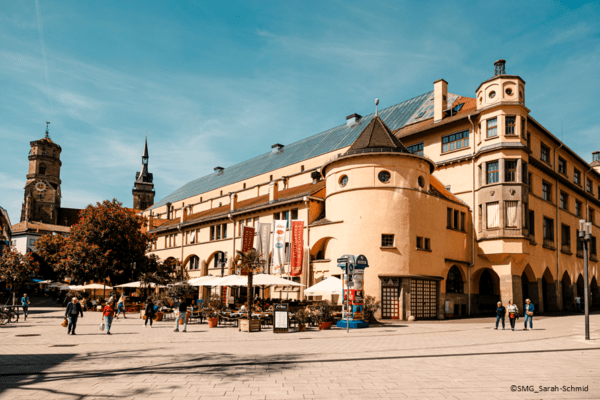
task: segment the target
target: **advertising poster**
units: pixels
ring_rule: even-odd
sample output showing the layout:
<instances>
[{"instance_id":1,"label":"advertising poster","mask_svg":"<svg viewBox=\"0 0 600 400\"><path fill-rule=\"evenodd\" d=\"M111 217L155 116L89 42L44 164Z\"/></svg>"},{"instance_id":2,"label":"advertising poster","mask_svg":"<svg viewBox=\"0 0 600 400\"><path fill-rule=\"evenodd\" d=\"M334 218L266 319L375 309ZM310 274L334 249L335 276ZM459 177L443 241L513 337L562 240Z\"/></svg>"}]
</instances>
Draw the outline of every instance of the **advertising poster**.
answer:
<instances>
[{"instance_id":1,"label":"advertising poster","mask_svg":"<svg viewBox=\"0 0 600 400\"><path fill-rule=\"evenodd\" d=\"M265 223L259 223L258 234L256 248L259 254L261 254L264 260L268 260L270 251L270 244L271 224ZM265 273L269 273L266 270Z\"/></svg>"},{"instance_id":2,"label":"advertising poster","mask_svg":"<svg viewBox=\"0 0 600 400\"><path fill-rule=\"evenodd\" d=\"M292 221L291 244L291 276L300 276L302 273L303 249L303 233L304 221Z\"/></svg>"},{"instance_id":3,"label":"advertising poster","mask_svg":"<svg viewBox=\"0 0 600 400\"><path fill-rule=\"evenodd\" d=\"M273 274L281 274L284 272L285 252L285 236L287 224L287 220L274 220L273 245L273 254L272 258L273 268Z\"/></svg>"}]
</instances>

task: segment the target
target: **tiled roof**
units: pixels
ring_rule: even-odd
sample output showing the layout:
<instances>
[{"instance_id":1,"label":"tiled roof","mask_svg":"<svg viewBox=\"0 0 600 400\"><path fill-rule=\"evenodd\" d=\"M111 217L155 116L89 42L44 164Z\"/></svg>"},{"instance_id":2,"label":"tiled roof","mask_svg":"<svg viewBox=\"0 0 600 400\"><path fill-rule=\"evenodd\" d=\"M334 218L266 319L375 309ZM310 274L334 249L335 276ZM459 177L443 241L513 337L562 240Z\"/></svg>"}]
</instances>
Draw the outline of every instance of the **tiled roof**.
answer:
<instances>
[{"instance_id":1,"label":"tiled roof","mask_svg":"<svg viewBox=\"0 0 600 400\"><path fill-rule=\"evenodd\" d=\"M233 213L248 210L267 205L276 205L281 202L312 195L321 197L321 192L325 187L325 182L324 180L314 184L311 183L279 191L278 197L273 203L269 203L269 195L264 195L237 202L237 207L232 212L229 204L192 214L187 216L183 222L185 224L198 222L209 219L213 219ZM164 221L159 230L165 230L175 226L181 222L181 218L176 218L169 220L161 220Z\"/></svg>"},{"instance_id":2,"label":"tiled roof","mask_svg":"<svg viewBox=\"0 0 600 400\"><path fill-rule=\"evenodd\" d=\"M408 124L396 131L395 133L398 138L403 138L432 127L435 125L435 127L449 123L466 117L476 111L476 98L460 97L456 97L450 108L451 109L460 104L464 104L459 111L451 116L446 116L440 121L434 123L433 116L429 118L412 124Z\"/></svg>"},{"instance_id":3,"label":"tiled roof","mask_svg":"<svg viewBox=\"0 0 600 400\"><path fill-rule=\"evenodd\" d=\"M360 134L373 118L375 114L369 114L361 119L357 124L353 125L344 124L285 146L281 149L272 151L203 177L197 179L186 184L153 205L151 209L188 198L221 187L296 163L352 145ZM379 112L380 117L392 131L396 131L414 119L415 114L428 99L432 98L432 91L387 108Z\"/></svg>"},{"instance_id":4,"label":"tiled roof","mask_svg":"<svg viewBox=\"0 0 600 400\"><path fill-rule=\"evenodd\" d=\"M364 129L348 151L348 155L354 152L359 152L366 149L385 148L395 151L408 153L409 152L403 144L394 135L387 125L383 122L379 116L376 116Z\"/></svg>"},{"instance_id":5,"label":"tiled roof","mask_svg":"<svg viewBox=\"0 0 600 400\"><path fill-rule=\"evenodd\" d=\"M57 231L55 232L59 232L70 233L70 227L58 225L48 224L37 222L31 222L23 221L12 226L12 231L13 235L19 233L32 232L47 233Z\"/></svg>"},{"instance_id":6,"label":"tiled roof","mask_svg":"<svg viewBox=\"0 0 600 400\"><path fill-rule=\"evenodd\" d=\"M462 203L460 204L466 205L465 202L460 199L447 190L446 189L444 185L436 178L432 175L430 177L430 184L432 188L435 191L441 196L455 202Z\"/></svg>"}]
</instances>

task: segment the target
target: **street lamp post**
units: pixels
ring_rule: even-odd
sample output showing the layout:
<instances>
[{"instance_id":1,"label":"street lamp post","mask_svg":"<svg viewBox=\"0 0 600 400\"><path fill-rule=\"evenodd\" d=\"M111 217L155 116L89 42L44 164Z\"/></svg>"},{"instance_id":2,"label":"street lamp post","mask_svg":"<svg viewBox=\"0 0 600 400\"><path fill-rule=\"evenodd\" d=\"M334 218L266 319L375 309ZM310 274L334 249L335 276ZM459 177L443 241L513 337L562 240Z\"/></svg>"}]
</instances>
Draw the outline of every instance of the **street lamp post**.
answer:
<instances>
[{"instance_id":1,"label":"street lamp post","mask_svg":"<svg viewBox=\"0 0 600 400\"><path fill-rule=\"evenodd\" d=\"M583 247L584 269L584 294L585 326L585 340L590 340L589 315L589 292L588 271L589 267L588 252L588 244L591 240L592 226L592 222L586 222L583 218L579 222L579 238L582 242Z\"/></svg>"}]
</instances>

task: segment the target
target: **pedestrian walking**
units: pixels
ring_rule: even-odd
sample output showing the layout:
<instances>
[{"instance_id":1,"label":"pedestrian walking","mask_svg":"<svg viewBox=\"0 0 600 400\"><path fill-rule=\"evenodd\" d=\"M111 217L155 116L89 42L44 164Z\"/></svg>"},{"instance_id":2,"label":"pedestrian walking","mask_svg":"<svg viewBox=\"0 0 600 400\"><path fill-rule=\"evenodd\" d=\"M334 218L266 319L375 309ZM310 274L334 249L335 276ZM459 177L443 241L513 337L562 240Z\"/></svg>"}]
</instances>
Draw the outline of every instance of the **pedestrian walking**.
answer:
<instances>
[{"instance_id":1,"label":"pedestrian walking","mask_svg":"<svg viewBox=\"0 0 600 400\"><path fill-rule=\"evenodd\" d=\"M118 317L122 312L124 320L126 318L125 309L125 303L126 299L125 295L122 295L119 299L117 303L117 312L116 317L118 320Z\"/></svg>"},{"instance_id":2,"label":"pedestrian walking","mask_svg":"<svg viewBox=\"0 0 600 400\"><path fill-rule=\"evenodd\" d=\"M109 335L111 334L110 331L111 326L115 312L114 308L113 307L114 301L110 300L104 308L102 314L102 320L104 321L106 329L106 333Z\"/></svg>"},{"instance_id":3,"label":"pedestrian walking","mask_svg":"<svg viewBox=\"0 0 600 400\"><path fill-rule=\"evenodd\" d=\"M577 311L581 312L583 311L581 305L581 296L580 298L579 296L575 298L576 308L577 306Z\"/></svg>"},{"instance_id":4,"label":"pedestrian walking","mask_svg":"<svg viewBox=\"0 0 600 400\"><path fill-rule=\"evenodd\" d=\"M509 320L511 325L512 331L514 331L516 319L518 318L518 309L516 305L514 305L512 298L508 303L507 311L509 315Z\"/></svg>"},{"instance_id":5,"label":"pedestrian walking","mask_svg":"<svg viewBox=\"0 0 600 400\"><path fill-rule=\"evenodd\" d=\"M27 293L24 293L24 294L21 300L21 303L24 315L24 320L26 321L28 314L28 308L30 304L29 299Z\"/></svg>"},{"instance_id":6,"label":"pedestrian walking","mask_svg":"<svg viewBox=\"0 0 600 400\"><path fill-rule=\"evenodd\" d=\"M68 303L65 314L65 317L68 317L69 322L68 325L68 330L67 334L76 335L75 331L78 318L79 314L83 319L83 310L76 297L72 297L72 302Z\"/></svg>"},{"instance_id":7,"label":"pedestrian walking","mask_svg":"<svg viewBox=\"0 0 600 400\"><path fill-rule=\"evenodd\" d=\"M534 305L531 303L530 299L526 299L525 304L525 308L524 310L525 314L524 325L524 330L527 330L527 324L529 320L529 329L532 330L532 320L535 309Z\"/></svg>"},{"instance_id":8,"label":"pedestrian walking","mask_svg":"<svg viewBox=\"0 0 600 400\"><path fill-rule=\"evenodd\" d=\"M183 299L179 298L178 301L179 301L178 306L177 304L179 314L178 315L176 319L175 327L174 332L179 332L179 320L183 318L183 322L184 326L183 332L187 332L187 304Z\"/></svg>"},{"instance_id":9,"label":"pedestrian walking","mask_svg":"<svg viewBox=\"0 0 600 400\"><path fill-rule=\"evenodd\" d=\"M146 327L148 323L149 321L150 323L150 328L152 328L153 319L155 314L154 309L154 304L152 300L148 299L146 303L145 312L145 316L144 327Z\"/></svg>"},{"instance_id":10,"label":"pedestrian walking","mask_svg":"<svg viewBox=\"0 0 600 400\"><path fill-rule=\"evenodd\" d=\"M505 319L506 309L502 304L500 301L497 303L497 307L496 311L497 315L495 329L498 329L498 326L501 319L502 322L502 328L504 331L505 327Z\"/></svg>"}]
</instances>

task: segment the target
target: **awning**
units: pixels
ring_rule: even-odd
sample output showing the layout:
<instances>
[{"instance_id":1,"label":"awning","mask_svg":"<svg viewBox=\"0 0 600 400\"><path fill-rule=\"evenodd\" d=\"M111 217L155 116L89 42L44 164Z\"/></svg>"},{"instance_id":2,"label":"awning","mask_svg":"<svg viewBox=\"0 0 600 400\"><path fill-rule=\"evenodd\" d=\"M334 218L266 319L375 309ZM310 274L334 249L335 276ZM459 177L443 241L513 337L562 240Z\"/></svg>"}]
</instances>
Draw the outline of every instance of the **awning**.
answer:
<instances>
[{"instance_id":1,"label":"awning","mask_svg":"<svg viewBox=\"0 0 600 400\"><path fill-rule=\"evenodd\" d=\"M112 287L111 286L93 283L93 284L84 285L82 288L82 290L86 290L91 289L89 290L106 289L112 289Z\"/></svg>"},{"instance_id":2,"label":"awning","mask_svg":"<svg viewBox=\"0 0 600 400\"><path fill-rule=\"evenodd\" d=\"M208 282L215 280L216 279L221 279L208 274L207 276L204 276L188 280L188 283L193 286L210 286L212 285Z\"/></svg>"},{"instance_id":3,"label":"awning","mask_svg":"<svg viewBox=\"0 0 600 400\"><path fill-rule=\"evenodd\" d=\"M330 277L308 288L303 293L308 296L317 296L333 294L343 294L343 282L339 279L334 277Z\"/></svg>"},{"instance_id":4,"label":"awning","mask_svg":"<svg viewBox=\"0 0 600 400\"><path fill-rule=\"evenodd\" d=\"M292 286L296 287L303 286L302 284L289 280L278 277L274 275L266 274L258 274L253 277L253 286Z\"/></svg>"},{"instance_id":5,"label":"awning","mask_svg":"<svg viewBox=\"0 0 600 400\"><path fill-rule=\"evenodd\" d=\"M144 287L147 285L139 281L135 281L133 282L128 283L124 284L114 286L116 287L120 287L137 288ZM163 285L158 285L154 283L150 283L146 286L151 288L162 287L166 287Z\"/></svg>"}]
</instances>

